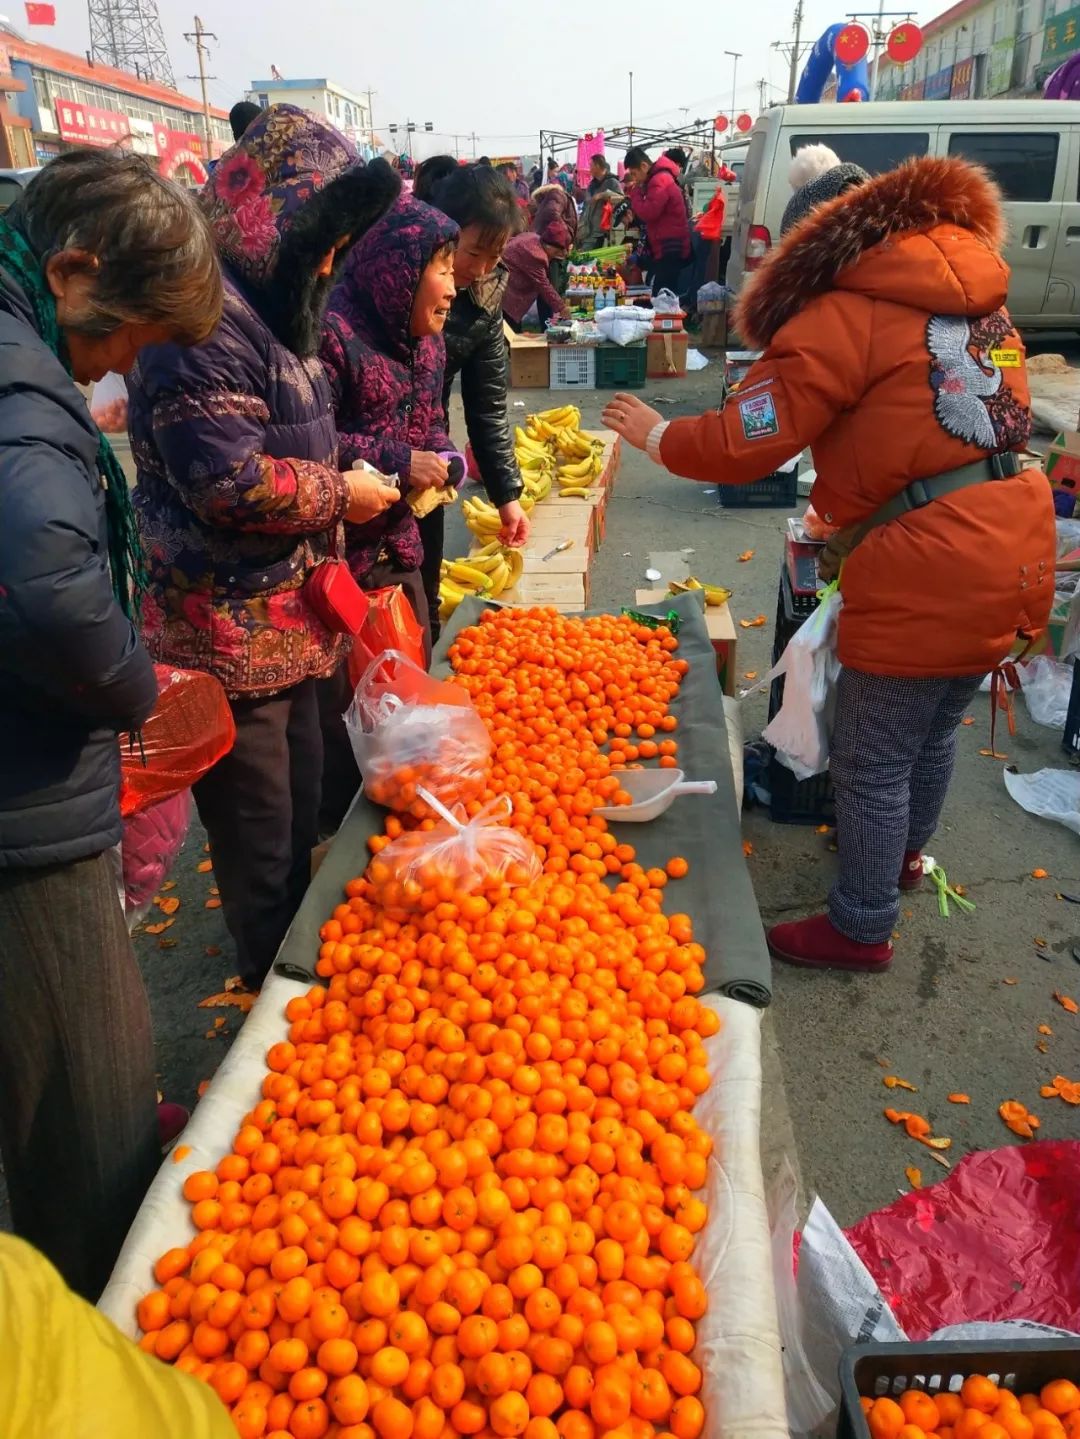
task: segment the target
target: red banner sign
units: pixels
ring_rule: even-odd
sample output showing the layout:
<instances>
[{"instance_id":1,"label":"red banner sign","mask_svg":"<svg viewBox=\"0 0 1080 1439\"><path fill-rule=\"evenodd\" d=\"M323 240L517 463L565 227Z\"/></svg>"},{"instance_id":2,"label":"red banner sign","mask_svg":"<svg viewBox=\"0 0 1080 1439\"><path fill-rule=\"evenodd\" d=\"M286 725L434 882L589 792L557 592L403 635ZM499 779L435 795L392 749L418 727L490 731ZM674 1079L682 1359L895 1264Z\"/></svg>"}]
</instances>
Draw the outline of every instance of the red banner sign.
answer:
<instances>
[{"instance_id":1,"label":"red banner sign","mask_svg":"<svg viewBox=\"0 0 1080 1439\"><path fill-rule=\"evenodd\" d=\"M129 119L122 114L84 105L74 101L61 100L56 103L56 113L59 132L64 140L73 144L106 147L115 145L128 139L130 135Z\"/></svg>"},{"instance_id":2,"label":"red banner sign","mask_svg":"<svg viewBox=\"0 0 1080 1439\"><path fill-rule=\"evenodd\" d=\"M202 138L192 133L174 131L160 124L154 124L154 135L159 161L159 171L164 177L201 185L209 178L205 166L205 143Z\"/></svg>"},{"instance_id":3,"label":"red banner sign","mask_svg":"<svg viewBox=\"0 0 1080 1439\"><path fill-rule=\"evenodd\" d=\"M966 99L970 97L974 75L974 58L970 57L955 64L953 70L950 91L950 98L961 99Z\"/></svg>"}]
</instances>

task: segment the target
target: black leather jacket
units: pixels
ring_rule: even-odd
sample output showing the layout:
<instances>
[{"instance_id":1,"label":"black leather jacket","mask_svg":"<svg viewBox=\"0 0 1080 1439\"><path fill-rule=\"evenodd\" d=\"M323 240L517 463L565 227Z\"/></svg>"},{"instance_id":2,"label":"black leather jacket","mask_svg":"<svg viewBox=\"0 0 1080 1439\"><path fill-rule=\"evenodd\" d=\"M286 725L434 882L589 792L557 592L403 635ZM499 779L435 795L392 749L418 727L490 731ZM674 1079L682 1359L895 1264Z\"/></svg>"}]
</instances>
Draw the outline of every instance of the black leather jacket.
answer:
<instances>
[{"instance_id":1,"label":"black leather jacket","mask_svg":"<svg viewBox=\"0 0 1080 1439\"><path fill-rule=\"evenodd\" d=\"M524 489L514 452L507 408L507 351L503 328L502 301L509 273L500 262L493 272L456 297L444 329L446 348L444 407L448 415L449 395L453 380L460 372L463 405L469 440L490 501L497 506L519 498Z\"/></svg>"}]
</instances>

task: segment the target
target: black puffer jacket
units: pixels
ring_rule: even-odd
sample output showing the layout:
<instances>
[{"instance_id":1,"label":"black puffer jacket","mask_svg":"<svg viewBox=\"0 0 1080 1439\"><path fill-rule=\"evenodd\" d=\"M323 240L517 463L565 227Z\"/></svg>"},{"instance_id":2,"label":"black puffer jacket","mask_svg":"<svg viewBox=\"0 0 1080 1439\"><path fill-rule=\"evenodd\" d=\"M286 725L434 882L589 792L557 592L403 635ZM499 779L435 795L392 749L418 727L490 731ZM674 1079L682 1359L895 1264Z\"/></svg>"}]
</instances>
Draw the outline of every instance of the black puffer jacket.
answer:
<instances>
[{"instance_id":1,"label":"black puffer jacket","mask_svg":"<svg viewBox=\"0 0 1080 1439\"><path fill-rule=\"evenodd\" d=\"M448 415L449 395L454 377L460 373L462 396L468 437L487 493L493 505L499 506L519 498L524 488L515 455L507 410L507 353L503 327L502 300L510 274L501 262L492 273L457 295L445 326L446 359L444 409Z\"/></svg>"},{"instance_id":2,"label":"black puffer jacket","mask_svg":"<svg viewBox=\"0 0 1080 1439\"><path fill-rule=\"evenodd\" d=\"M0 686L0 869L27 868L91 857L120 842L118 732L140 725L152 708L158 692L152 664L114 598L108 566L103 489L96 460L99 438L82 395L38 334L25 292L7 272L0 269Z\"/></svg>"}]
</instances>

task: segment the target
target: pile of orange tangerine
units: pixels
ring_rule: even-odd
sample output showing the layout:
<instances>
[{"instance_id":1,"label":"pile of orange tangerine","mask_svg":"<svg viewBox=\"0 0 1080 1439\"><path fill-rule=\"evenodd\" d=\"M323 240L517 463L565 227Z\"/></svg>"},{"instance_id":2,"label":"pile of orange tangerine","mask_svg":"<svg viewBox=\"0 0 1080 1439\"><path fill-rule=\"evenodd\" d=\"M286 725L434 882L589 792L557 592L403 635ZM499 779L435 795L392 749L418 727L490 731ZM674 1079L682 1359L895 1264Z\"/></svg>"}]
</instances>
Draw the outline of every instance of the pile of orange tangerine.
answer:
<instances>
[{"instance_id":1,"label":"pile of orange tangerine","mask_svg":"<svg viewBox=\"0 0 1080 1439\"><path fill-rule=\"evenodd\" d=\"M686 914L664 914L662 889L687 863L646 871L591 810L617 790L621 766L661 755L655 736L676 730L668 709L686 669L673 636L621 618L570 620L550 611L501 611L459 635L450 659L492 734L495 750L487 790L470 804L509 793L513 826L533 840L544 863L540 879L527 887L494 878L467 895L445 882L426 887L415 905L398 907L358 877L323 928L316 987L287 1005L288 1037L270 1048L261 1097L215 1170L189 1174L184 1186L197 1236L157 1261L157 1288L138 1304L142 1348L209 1382L228 1406L241 1439L514 1439L698 1439L705 1423L694 1329L708 1302L691 1257L708 1213L700 1197L711 1145L690 1112L709 1082L703 1040L719 1028L716 1014L698 1003L704 955ZM394 816L369 846L377 854L403 827Z\"/></svg>"},{"instance_id":2,"label":"pile of orange tangerine","mask_svg":"<svg viewBox=\"0 0 1080 1439\"><path fill-rule=\"evenodd\" d=\"M931 1395L919 1390L908 1390L896 1400L886 1397L860 1400L873 1439L918 1439L935 1434L940 1439L1032 1439L1080 1439L1080 1388L1070 1380L1058 1379L1046 1384L1038 1394L1028 1393L1018 1396L982 1374L967 1377L958 1393L948 1392Z\"/></svg>"}]
</instances>

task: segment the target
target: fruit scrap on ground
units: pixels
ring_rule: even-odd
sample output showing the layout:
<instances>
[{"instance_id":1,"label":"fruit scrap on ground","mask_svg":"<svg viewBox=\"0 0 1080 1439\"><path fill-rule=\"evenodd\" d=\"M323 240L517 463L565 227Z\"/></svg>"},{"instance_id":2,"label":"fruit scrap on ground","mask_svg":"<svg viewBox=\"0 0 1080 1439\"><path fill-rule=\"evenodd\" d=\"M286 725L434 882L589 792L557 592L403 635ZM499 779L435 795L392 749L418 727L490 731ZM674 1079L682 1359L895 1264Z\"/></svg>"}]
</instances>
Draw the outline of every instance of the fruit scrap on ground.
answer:
<instances>
[{"instance_id":1,"label":"fruit scrap on ground","mask_svg":"<svg viewBox=\"0 0 1080 1439\"><path fill-rule=\"evenodd\" d=\"M705 956L687 915L664 910L669 870L645 868L592 811L613 796L637 742L676 729L669 708L687 668L669 631L640 628L628 618L567 619L551 611L500 610L458 635L449 658L495 741L486 787L470 806L509 794L512 826L538 849L543 874L529 885L493 874L473 892L434 876L413 892L372 883L380 852L404 826L394 815L372 843L372 874L355 877L321 931L316 986L286 1005L287 1033L269 1049L261 1096L215 1169L188 1174L183 1185L197 1237L159 1257L154 1290L137 1305L142 1348L211 1383L242 1435L347 1433L387 1439L463 1434L573 1439L604 1435L698 1439L705 1427L695 1329L709 1302L692 1257L708 1213L701 1198L712 1144L691 1113L709 1081L704 1041L720 1028L716 1012L699 1003Z\"/></svg>"},{"instance_id":2,"label":"fruit scrap on ground","mask_svg":"<svg viewBox=\"0 0 1080 1439\"><path fill-rule=\"evenodd\" d=\"M999 1115L1010 1131L1022 1138L1034 1138L1034 1132L1039 1126L1039 1121L1037 1117L1029 1112L1024 1104L1018 1101L1005 1101L999 1107Z\"/></svg>"},{"instance_id":3,"label":"fruit scrap on ground","mask_svg":"<svg viewBox=\"0 0 1080 1439\"><path fill-rule=\"evenodd\" d=\"M1080 1010L1080 1006L1075 999L1055 991L1053 997L1066 1011L1072 1014L1076 1014Z\"/></svg>"},{"instance_id":4,"label":"fruit scrap on ground","mask_svg":"<svg viewBox=\"0 0 1080 1439\"><path fill-rule=\"evenodd\" d=\"M761 614L751 620L740 619L739 624L741 628L746 629L762 627L767 623L767 617Z\"/></svg>"},{"instance_id":5,"label":"fruit scrap on ground","mask_svg":"<svg viewBox=\"0 0 1080 1439\"><path fill-rule=\"evenodd\" d=\"M971 1101L969 1095L958 1092L947 1095L948 1102L961 1105L970 1105Z\"/></svg>"},{"instance_id":6,"label":"fruit scrap on ground","mask_svg":"<svg viewBox=\"0 0 1080 1439\"><path fill-rule=\"evenodd\" d=\"M909 1183L913 1189L920 1189L923 1183L921 1171L917 1167L911 1166L905 1167L905 1175Z\"/></svg>"},{"instance_id":7,"label":"fruit scrap on ground","mask_svg":"<svg viewBox=\"0 0 1080 1439\"><path fill-rule=\"evenodd\" d=\"M1059 1075L1054 1077L1052 1083L1041 1087L1040 1093L1043 1098L1058 1097L1070 1105L1080 1105L1080 1081L1070 1081L1063 1076Z\"/></svg>"},{"instance_id":8,"label":"fruit scrap on ground","mask_svg":"<svg viewBox=\"0 0 1080 1439\"><path fill-rule=\"evenodd\" d=\"M912 1092L917 1092L917 1087L905 1080L894 1075L889 1074L883 1077L882 1083L889 1089L900 1089Z\"/></svg>"},{"instance_id":9,"label":"fruit scrap on ground","mask_svg":"<svg viewBox=\"0 0 1080 1439\"><path fill-rule=\"evenodd\" d=\"M952 1146L951 1138L933 1136L929 1122L922 1116L915 1113L886 1108L883 1112L886 1118L893 1124L902 1125L909 1137L916 1140L934 1150L945 1150Z\"/></svg>"}]
</instances>

